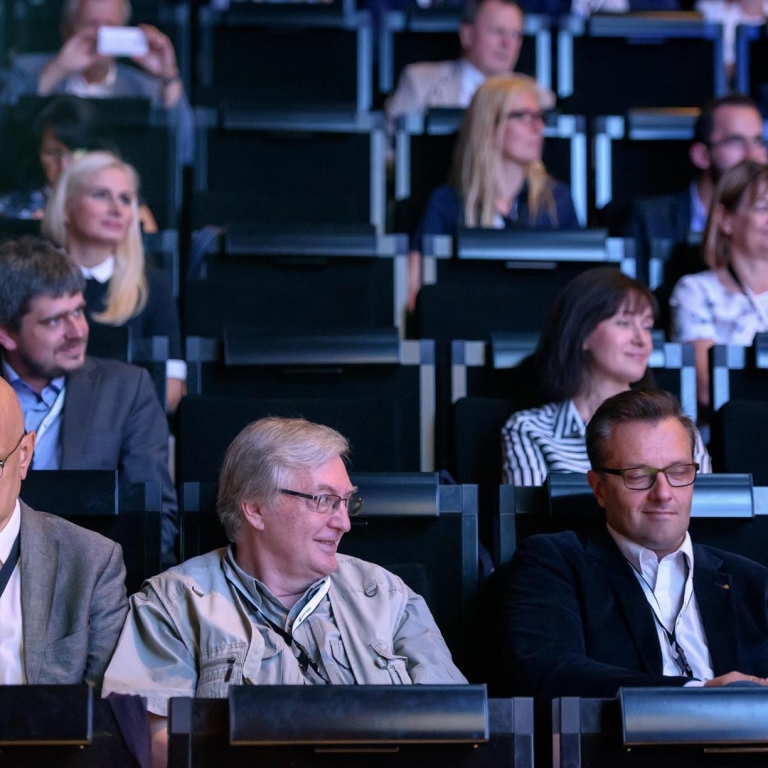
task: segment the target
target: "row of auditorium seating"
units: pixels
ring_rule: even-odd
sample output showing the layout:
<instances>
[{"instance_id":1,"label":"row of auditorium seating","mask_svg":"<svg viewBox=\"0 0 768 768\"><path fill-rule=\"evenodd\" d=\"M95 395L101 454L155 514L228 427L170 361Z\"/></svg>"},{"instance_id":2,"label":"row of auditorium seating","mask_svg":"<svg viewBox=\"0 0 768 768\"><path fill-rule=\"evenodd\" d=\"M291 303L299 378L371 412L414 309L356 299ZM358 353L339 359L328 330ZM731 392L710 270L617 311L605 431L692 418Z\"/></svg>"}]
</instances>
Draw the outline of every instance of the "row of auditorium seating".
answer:
<instances>
[{"instance_id":1,"label":"row of auditorium seating","mask_svg":"<svg viewBox=\"0 0 768 768\"><path fill-rule=\"evenodd\" d=\"M580 768L589 766L683 768L718 765L761 766L764 760L766 697L755 689L623 688L615 699L556 698L552 703L552 727L534 718L533 700L526 698L489 698L482 686L235 686L227 699L172 698L170 706L168 768L208 768L225 765L235 768L256 765L303 768L320 765L361 768ZM91 686L2 686L0 692L0 749L7 768L36 765L96 768L145 764L149 733L141 705L122 696L101 700ZM552 758L539 745L552 738Z\"/></svg>"},{"instance_id":2,"label":"row of auditorium seating","mask_svg":"<svg viewBox=\"0 0 768 768\"><path fill-rule=\"evenodd\" d=\"M383 114L324 108L271 110L227 105L196 110L196 149L191 174L183 174L175 128L165 112L137 99L99 99L92 104L97 134L137 168L142 181L142 194L162 228L176 229L181 222L195 230L208 225L226 225L238 222L258 226L293 228L372 227L378 234L388 230L411 232L418 222L431 189L445 182L462 115L462 110L432 110L425 115L407 114L396 120L393 188L387 193L387 141ZM546 122L544 161L551 175L569 184L580 223L605 220L618 231L621 223L597 214L609 204L623 210L634 196L678 191L693 176L687 153L697 112L694 108L636 109L624 114L614 110L592 121L575 114L552 113ZM23 97L17 106L0 108L0 137L7 149L0 164L0 190L21 189L39 173L37 147L28 126L47 99ZM593 158L587 151L594 144Z\"/></svg>"},{"instance_id":3,"label":"row of auditorium seating","mask_svg":"<svg viewBox=\"0 0 768 768\"><path fill-rule=\"evenodd\" d=\"M176 48L182 73L196 105L239 101L262 106L338 104L366 111L380 103L376 93L390 93L403 66L413 61L455 58L459 52L457 34L459 11L434 8L383 12L380 18L346 0L320 4L225 2L199 3L195 10L179 0L135 1L134 20L154 23L170 35ZM569 16L555 21L539 15L528 15L519 69L533 75L570 102L572 111L593 116L637 106L696 106L708 97L726 92L722 27L693 13L662 14L597 16L586 20ZM59 0L38 0L28 3L6 0L0 4L0 53L53 50L59 46ZM760 27L742 27L738 34L737 83L757 95L767 73L762 61L768 41ZM675 73L675 77L648 78L649 63L660 72ZM323 66L305 67L307 61L323 62Z\"/></svg>"},{"instance_id":4,"label":"row of auditorium seating","mask_svg":"<svg viewBox=\"0 0 768 768\"><path fill-rule=\"evenodd\" d=\"M423 595L460 667L470 678L494 685L476 651L478 636L499 611L478 610L482 592L479 545L481 524L490 522L493 531L492 556L498 566L509 561L520 539L535 533L569 529L600 518L601 513L582 474L551 475L541 488L497 486L493 509L479 508L476 485L440 485L437 473L366 473L352 470L351 478L366 503L340 544L340 552L372 561L399 574L416 591ZM127 567L129 592L137 591L143 579L160 572L159 539L159 489L152 485L122 485L110 471L63 471L31 472L22 489L22 496L32 507L55 509L64 517L109 536L122 544ZM750 475L740 474L699 475L694 489L691 530L695 540L716 545L768 565L768 493L765 486L754 486ZM184 482L181 495L181 555L184 560L227 543L215 513L216 482Z\"/></svg>"}]
</instances>

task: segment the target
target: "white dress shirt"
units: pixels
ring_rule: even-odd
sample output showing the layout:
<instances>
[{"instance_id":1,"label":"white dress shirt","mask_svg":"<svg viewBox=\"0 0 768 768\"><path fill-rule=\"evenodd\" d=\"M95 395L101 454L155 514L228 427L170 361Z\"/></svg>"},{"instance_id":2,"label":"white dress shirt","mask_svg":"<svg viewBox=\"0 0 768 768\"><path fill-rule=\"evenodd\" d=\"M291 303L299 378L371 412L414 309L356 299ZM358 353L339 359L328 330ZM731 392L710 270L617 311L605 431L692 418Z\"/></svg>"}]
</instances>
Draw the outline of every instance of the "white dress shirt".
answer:
<instances>
[{"instance_id":1,"label":"white dress shirt","mask_svg":"<svg viewBox=\"0 0 768 768\"><path fill-rule=\"evenodd\" d=\"M460 107L468 107L475 93L484 82L486 78L475 66L465 59L461 59L460 65L461 67L461 88Z\"/></svg>"},{"instance_id":2,"label":"white dress shirt","mask_svg":"<svg viewBox=\"0 0 768 768\"><path fill-rule=\"evenodd\" d=\"M0 599L0 684L25 684L22 625L21 594L21 582L20 573L22 564L19 560ZM17 498L14 510L5 526L0 533L0 559L3 563L7 560L20 529L20 506Z\"/></svg>"},{"instance_id":3,"label":"white dress shirt","mask_svg":"<svg viewBox=\"0 0 768 768\"><path fill-rule=\"evenodd\" d=\"M630 540L607 525L608 531L633 570L652 610L663 661L663 676L679 676L684 675L670 636L674 636L683 651L696 681L705 681L713 679L714 673L700 612L693 587L693 551L690 537L687 531L680 548L659 560L654 552Z\"/></svg>"}]
</instances>

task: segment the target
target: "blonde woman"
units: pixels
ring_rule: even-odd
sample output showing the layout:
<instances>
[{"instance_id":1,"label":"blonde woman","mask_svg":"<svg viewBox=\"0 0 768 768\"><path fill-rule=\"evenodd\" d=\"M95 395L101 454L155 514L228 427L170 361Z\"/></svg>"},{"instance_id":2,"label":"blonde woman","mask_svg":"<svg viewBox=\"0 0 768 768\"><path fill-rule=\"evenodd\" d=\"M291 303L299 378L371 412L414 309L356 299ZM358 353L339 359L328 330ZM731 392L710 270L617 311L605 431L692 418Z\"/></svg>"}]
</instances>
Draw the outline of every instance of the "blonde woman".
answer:
<instances>
[{"instance_id":1,"label":"blonde woman","mask_svg":"<svg viewBox=\"0 0 768 768\"><path fill-rule=\"evenodd\" d=\"M169 337L170 355L167 368L167 409L174 411L183 394L186 368L181 358L181 343L178 311L169 285L162 272L146 268L139 223L138 202L138 176L132 167L110 153L90 152L71 163L62 173L46 207L43 223L44 234L67 251L71 259L80 266L86 278L86 311L90 321L116 326L129 325L138 337L162 335Z\"/></svg>"},{"instance_id":2,"label":"blonde woman","mask_svg":"<svg viewBox=\"0 0 768 768\"><path fill-rule=\"evenodd\" d=\"M420 284L420 262L422 236L429 234L454 234L458 226L539 230L580 228L569 188L548 175L542 161L544 134L544 112L554 106L554 95L529 76L516 74L510 76L489 78L477 91L467 111L455 151L450 184L433 191L413 240L410 262L410 296L412 309Z\"/></svg>"},{"instance_id":3,"label":"blonde woman","mask_svg":"<svg viewBox=\"0 0 768 768\"><path fill-rule=\"evenodd\" d=\"M670 299L673 322L672 335L674 340L694 343L698 401L709 406L709 383L708 350L715 344L751 345L757 332L768 332L768 165L746 160L724 171L715 189L703 240L704 256L709 270L683 277L676 285Z\"/></svg>"}]
</instances>

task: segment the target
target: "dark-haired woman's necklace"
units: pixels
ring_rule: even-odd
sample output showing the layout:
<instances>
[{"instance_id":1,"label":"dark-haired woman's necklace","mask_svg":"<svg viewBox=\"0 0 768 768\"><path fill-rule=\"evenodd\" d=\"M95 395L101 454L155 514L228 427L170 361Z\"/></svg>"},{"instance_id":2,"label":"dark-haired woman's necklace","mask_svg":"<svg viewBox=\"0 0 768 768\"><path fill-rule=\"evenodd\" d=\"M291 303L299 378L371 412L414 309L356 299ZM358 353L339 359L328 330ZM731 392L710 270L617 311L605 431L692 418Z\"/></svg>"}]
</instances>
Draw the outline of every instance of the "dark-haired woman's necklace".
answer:
<instances>
[{"instance_id":1,"label":"dark-haired woman's necklace","mask_svg":"<svg viewBox=\"0 0 768 768\"><path fill-rule=\"evenodd\" d=\"M760 321L763 330L768 330L768 317L764 309L757 300L751 289L741 280L732 263L728 263L727 269L732 278L740 290L747 299Z\"/></svg>"}]
</instances>

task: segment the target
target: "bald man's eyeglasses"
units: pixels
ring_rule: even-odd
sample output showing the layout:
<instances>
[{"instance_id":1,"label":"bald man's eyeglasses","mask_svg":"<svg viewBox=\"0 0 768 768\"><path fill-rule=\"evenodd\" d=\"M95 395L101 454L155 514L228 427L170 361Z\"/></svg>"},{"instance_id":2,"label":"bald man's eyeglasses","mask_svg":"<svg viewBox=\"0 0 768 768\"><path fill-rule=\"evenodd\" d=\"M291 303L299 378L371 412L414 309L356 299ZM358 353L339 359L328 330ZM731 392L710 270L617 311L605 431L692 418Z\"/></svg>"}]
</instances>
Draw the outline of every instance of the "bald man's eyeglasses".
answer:
<instances>
[{"instance_id":1,"label":"bald man's eyeglasses","mask_svg":"<svg viewBox=\"0 0 768 768\"><path fill-rule=\"evenodd\" d=\"M24 438L27 434L26 430L19 440L16 445L7 455L4 459L0 460L0 479L2 479L3 474L5 466L7 462L13 454L20 446Z\"/></svg>"}]
</instances>

